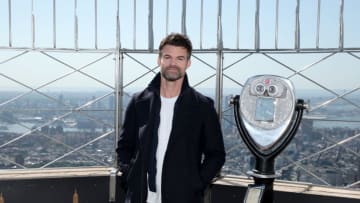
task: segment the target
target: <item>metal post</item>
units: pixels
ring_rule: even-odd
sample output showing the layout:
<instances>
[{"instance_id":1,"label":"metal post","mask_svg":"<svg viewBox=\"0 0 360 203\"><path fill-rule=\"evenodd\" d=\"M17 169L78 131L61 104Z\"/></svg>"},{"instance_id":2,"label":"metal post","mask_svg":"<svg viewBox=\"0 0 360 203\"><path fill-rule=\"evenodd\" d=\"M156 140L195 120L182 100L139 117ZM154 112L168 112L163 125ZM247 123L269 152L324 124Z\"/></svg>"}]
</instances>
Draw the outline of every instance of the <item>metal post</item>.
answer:
<instances>
[{"instance_id":1,"label":"metal post","mask_svg":"<svg viewBox=\"0 0 360 203\"><path fill-rule=\"evenodd\" d=\"M222 99L223 73L223 46L222 31L221 16L222 4L222 0L218 0L218 21L217 40L217 60L216 79L216 105L216 109L220 120L222 117Z\"/></svg>"},{"instance_id":2,"label":"metal post","mask_svg":"<svg viewBox=\"0 0 360 203\"><path fill-rule=\"evenodd\" d=\"M240 47L240 0L238 0L237 5L237 27L236 42L236 46L237 44L236 48L239 49Z\"/></svg>"},{"instance_id":3,"label":"metal post","mask_svg":"<svg viewBox=\"0 0 360 203\"><path fill-rule=\"evenodd\" d=\"M154 40L153 23L153 0L149 0L149 5L148 22L148 49L152 52L154 49Z\"/></svg>"},{"instance_id":4,"label":"metal post","mask_svg":"<svg viewBox=\"0 0 360 203\"><path fill-rule=\"evenodd\" d=\"M182 18L181 23L181 32L186 35L187 34L186 25L186 0L183 0L182 3L182 16L181 20Z\"/></svg>"},{"instance_id":5,"label":"metal post","mask_svg":"<svg viewBox=\"0 0 360 203\"><path fill-rule=\"evenodd\" d=\"M133 23L134 21L133 26L133 49L136 49L136 42L137 28L136 30L137 24L137 7L136 0L134 0L133 3Z\"/></svg>"},{"instance_id":6,"label":"metal post","mask_svg":"<svg viewBox=\"0 0 360 203\"><path fill-rule=\"evenodd\" d=\"M203 26L204 28L203 22L204 10L203 12L204 8L204 4L203 0L201 0L201 6L200 11L201 9L200 14L200 49L202 49L203 35Z\"/></svg>"},{"instance_id":7,"label":"metal post","mask_svg":"<svg viewBox=\"0 0 360 203\"><path fill-rule=\"evenodd\" d=\"M317 26L316 33L316 49L320 48L319 47L319 43L320 27L320 23L321 17L320 19L321 14L320 16L321 8L321 0L318 0L317 11L317 24L316 28Z\"/></svg>"},{"instance_id":8,"label":"metal post","mask_svg":"<svg viewBox=\"0 0 360 203\"><path fill-rule=\"evenodd\" d=\"M8 36L9 34L9 47L12 47L12 19L11 4L11 0L8 0L8 24L9 28L8 26L9 31Z\"/></svg>"},{"instance_id":9,"label":"metal post","mask_svg":"<svg viewBox=\"0 0 360 203\"><path fill-rule=\"evenodd\" d=\"M74 46L75 50L78 50L78 23L77 8L77 0L75 0L74 3Z\"/></svg>"},{"instance_id":10,"label":"metal post","mask_svg":"<svg viewBox=\"0 0 360 203\"><path fill-rule=\"evenodd\" d=\"M32 49L35 49L35 21L34 6L34 0L32 0L31 3L31 20L32 36Z\"/></svg>"},{"instance_id":11,"label":"metal post","mask_svg":"<svg viewBox=\"0 0 360 203\"><path fill-rule=\"evenodd\" d=\"M95 13L94 17L95 25L94 23L94 27L95 31L94 29L95 34L94 39L95 37L95 49L98 49L98 7L97 0L95 0L94 3L94 13Z\"/></svg>"},{"instance_id":12,"label":"metal post","mask_svg":"<svg viewBox=\"0 0 360 203\"><path fill-rule=\"evenodd\" d=\"M254 47L256 51L259 51L260 45L260 27L259 23L260 17L260 0L256 0L256 4L255 19L255 37L254 41L255 41Z\"/></svg>"},{"instance_id":13,"label":"metal post","mask_svg":"<svg viewBox=\"0 0 360 203\"><path fill-rule=\"evenodd\" d=\"M168 35L169 29L169 0L167 0L166 3L166 33L164 34Z\"/></svg>"},{"instance_id":14,"label":"metal post","mask_svg":"<svg viewBox=\"0 0 360 203\"><path fill-rule=\"evenodd\" d=\"M123 95L123 54L119 49L116 54L116 58L115 77L115 96L114 94L115 100L115 125L114 123L115 129L115 146L114 144L115 149L117 148L117 144L120 132L120 130L122 127L122 117ZM116 181L118 170L117 155L115 152L115 156L114 165L110 173L109 192L109 202L115 202L116 192Z\"/></svg>"},{"instance_id":15,"label":"metal post","mask_svg":"<svg viewBox=\"0 0 360 203\"><path fill-rule=\"evenodd\" d=\"M279 0L276 0L276 11L275 26L275 49L278 49L278 32L279 16Z\"/></svg>"},{"instance_id":16,"label":"metal post","mask_svg":"<svg viewBox=\"0 0 360 203\"><path fill-rule=\"evenodd\" d=\"M116 149L119 135L122 124L122 117L123 95L123 54L121 50L120 33L119 5L119 0L117 0L117 5L116 28L116 42L115 65L115 90L114 94L115 104L114 127L115 137L114 152ZM117 160L117 155L115 152L114 161L114 165L110 172L109 185L109 202L116 202L117 180L117 175L119 170Z\"/></svg>"},{"instance_id":17,"label":"metal post","mask_svg":"<svg viewBox=\"0 0 360 203\"><path fill-rule=\"evenodd\" d=\"M300 2L301 1L297 0L296 7L295 25L295 50L299 50L300 48L300 19L299 12L300 6Z\"/></svg>"},{"instance_id":18,"label":"metal post","mask_svg":"<svg viewBox=\"0 0 360 203\"><path fill-rule=\"evenodd\" d=\"M56 46L56 0L53 0L53 47L55 50Z\"/></svg>"},{"instance_id":19,"label":"metal post","mask_svg":"<svg viewBox=\"0 0 360 203\"><path fill-rule=\"evenodd\" d=\"M344 0L340 0L340 6L339 23L339 48L342 52L343 49L344 43L344 20L343 16L344 6Z\"/></svg>"}]
</instances>

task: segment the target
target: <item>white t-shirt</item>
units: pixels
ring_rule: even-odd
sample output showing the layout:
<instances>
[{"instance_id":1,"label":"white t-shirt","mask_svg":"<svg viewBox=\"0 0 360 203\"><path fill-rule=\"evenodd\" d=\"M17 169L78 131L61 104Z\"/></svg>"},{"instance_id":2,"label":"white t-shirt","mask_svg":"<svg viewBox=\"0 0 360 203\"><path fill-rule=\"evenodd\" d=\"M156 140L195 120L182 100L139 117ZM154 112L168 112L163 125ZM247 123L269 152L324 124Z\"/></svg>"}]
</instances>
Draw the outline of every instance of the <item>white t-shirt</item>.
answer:
<instances>
[{"instance_id":1,"label":"white t-shirt","mask_svg":"<svg viewBox=\"0 0 360 203\"><path fill-rule=\"evenodd\" d=\"M158 142L156 154L156 169L157 171L155 179L156 188L156 192L153 192L148 189L147 203L161 203L161 185L162 173L162 169L164 158L168 143L172 127L174 108L175 103L178 97L166 98L161 96L160 121L158 131Z\"/></svg>"}]
</instances>

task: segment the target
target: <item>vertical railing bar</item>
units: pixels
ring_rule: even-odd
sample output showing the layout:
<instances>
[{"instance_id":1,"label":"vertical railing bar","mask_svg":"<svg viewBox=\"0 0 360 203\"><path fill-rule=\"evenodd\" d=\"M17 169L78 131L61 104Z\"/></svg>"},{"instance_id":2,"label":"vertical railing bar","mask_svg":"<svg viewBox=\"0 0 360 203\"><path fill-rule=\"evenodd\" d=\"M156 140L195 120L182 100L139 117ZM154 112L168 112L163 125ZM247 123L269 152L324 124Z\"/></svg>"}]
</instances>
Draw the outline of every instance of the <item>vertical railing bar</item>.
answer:
<instances>
[{"instance_id":1,"label":"vertical railing bar","mask_svg":"<svg viewBox=\"0 0 360 203\"><path fill-rule=\"evenodd\" d=\"M218 50L222 50L223 48L223 44L222 27L222 0L218 0L218 16L217 21L218 19L217 26L217 44Z\"/></svg>"},{"instance_id":2,"label":"vertical railing bar","mask_svg":"<svg viewBox=\"0 0 360 203\"><path fill-rule=\"evenodd\" d=\"M295 45L294 45L296 50L298 51L300 46L300 30L299 13L300 1L298 0L296 2L296 9L295 13L296 11L295 18Z\"/></svg>"},{"instance_id":3,"label":"vertical railing bar","mask_svg":"<svg viewBox=\"0 0 360 203\"><path fill-rule=\"evenodd\" d=\"M119 50L121 47L121 40L120 40L121 38L120 33L121 35L120 30L120 19L119 15L120 15L119 7L120 3L119 5L119 0L117 0L117 5L116 20L116 50Z\"/></svg>"},{"instance_id":4,"label":"vertical railing bar","mask_svg":"<svg viewBox=\"0 0 360 203\"><path fill-rule=\"evenodd\" d=\"M115 63L115 89L116 93L115 98L116 102L114 103L118 106L115 107L115 130L116 142L119 135L120 126L122 122L121 118L122 114L121 109L122 111L122 105L120 105L122 101L119 97L123 94L119 94L120 89L121 91L122 85L122 77L124 77L120 73L122 69L122 53L120 53L120 37L119 8L119 0L117 0L117 35L116 37L117 41L117 45Z\"/></svg>"},{"instance_id":5,"label":"vertical railing bar","mask_svg":"<svg viewBox=\"0 0 360 203\"><path fill-rule=\"evenodd\" d=\"M237 35L236 42L237 46L236 46L238 50L240 47L240 0L238 0L237 3Z\"/></svg>"},{"instance_id":6,"label":"vertical railing bar","mask_svg":"<svg viewBox=\"0 0 360 203\"><path fill-rule=\"evenodd\" d=\"M53 0L53 48L56 48L56 0Z\"/></svg>"},{"instance_id":7,"label":"vertical railing bar","mask_svg":"<svg viewBox=\"0 0 360 203\"><path fill-rule=\"evenodd\" d=\"M137 28L136 30L137 22L137 17L136 19L137 13L137 7L136 0L134 0L133 3L133 23L134 21L133 26L133 48L136 49L136 36Z\"/></svg>"},{"instance_id":8,"label":"vertical railing bar","mask_svg":"<svg viewBox=\"0 0 360 203\"><path fill-rule=\"evenodd\" d=\"M117 143L122 125L122 111L124 91L123 90L123 53L119 50L116 51L115 72L115 89L116 93L115 98L115 105L116 103L115 110L115 135L116 133L115 138L116 140L115 145ZM116 164L115 166L117 166L117 161Z\"/></svg>"},{"instance_id":9,"label":"vertical railing bar","mask_svg":"<svg viewBox=\"0 0 360 203\"><path fill-rule=\"evenodd\" d=\"M217 33L217 59L216 80L216 89L215 87L216 95L216 108L218 115L219 121L222 117L222 103L223 91L222 93L223 85L223 46L222 25L222 0L218 0L218 12Z\"/></svg>"},{"instance_id":10,"label":"vertical railing bar","mask_svg":"<svg viewBox=\"0 0 360 203\"><path fill-rule=\"evenodd\" d=\"M317 24L316 39L316 48L319 49L319 42L320 28L321 12L321 0L318 0L317 11Z\"/></svg>"},{"instance_id":11,"label":"vertical railing bar","mask_svg":"<svg viewBox=\"0 0 360 203\"><path fill-rule=\"evenodd\" d=\"M278 49L278 31L279 15L279 0L276 0L276 9L275 13L276 11L275 22L275 49Z\"/></svg>"},{"instance_id":12,"label":"vertical railing bar","mask_svg":"<svg viewBox=\"0 0 360 203\"><path fill-rule=\"evenodd\" d=\"M169 33L169 0L167 0L166 3L166 35L170 34Z\"/></svg>"},{"instance_id":13,"label":"vertical railing bar","mask_svg":"<svg viewBox=\"0 0 360 203\"><path fill-rule=\"evenodd\" d=\"M339 48L341 52L343 50L344 42L344 21L343 17L344 5L344 0L340 0L340 6L339 23Z\"/></svg>"},{"instance_id":14,"label":"vertical railing bar","mask_svg":"<svg viewBox=\"0 0 360 203\"><path fill-rule=\"evenodd\" d=\"M222 50L223 49L222 26L222 0L218 0L218 16L217 21L218 19L217 26L217 44L218 50Z\"/></svg>"},{"instance_id":15,"label":"vertical railing bar","mask_svg":"<svg viewBox=\"0 0 360 203\"><path fill-rule=\"evenodd\" d=\"M95 49L98 49L98 7L97 0L94 0L94 15L95 13L94 17L94 21L95 25L94 24L95 28L94 26L95 32Z\"/></svg>"},{"instance_id":16,"label":"vertical railing bar","mask_svg":"<svg viewBox=\"0 0 360 203\"><path fill-rule=\"evenodd\" d=\"M148 26L148 32L149 32L148 36L149 40L148 44L150 52L151 51L153 51L154 47L153 25L153 0L149 0L149 11L148 16L149 14L148 21L149 19Z\"/></svg>"},{"instance_id":17,"label":"vertical railing bar","mask_svg":"<svg viewBox=\"0 0 360 203\"><path fill-rule=\"evenodd\" d=\"M260 4L260 0L256 0L256 4L255 17L255 40L254 38L255 44L255 50L257 51L259 50L259 46L261 45L259 45L260 41L259 43L260 37L260 33L259 20Z\"/></svg>"},{"instance_id":18,"label":"vertical railing bar","mask_svg":"<svg viewBox=\"0 0 360 203\"><path fill-rule=\"evenodd\" d=\"M119 0L117 0L117 17L116 32L117 48L115 54L115 72L114 70L115 76L115 91L114 95L115 103L114 121L115 131L115 149L117 146L117 142L119 134L122 121L121 118L122 115L121 110L121 105L120 107L121 99L118 97L122 94L119 93L122 86L120 86L120 77L119 75L121 67L120 64L120 57L122 57L120 54L120 39L119 12ZM117 158L115 158L115 167L117 167ZM117 156L115 153L115 157Z\"/></svg>"},{"instance_id":19,"label":"vertical railing bar","mask_svg":"<svg viewBox=\"0 0 360 203\"><path fill-rule=\"evenodd\" d=\"M31 21L32 37L32 47L34 50L35 46L35 23L34 8L34 0L32 0L31 3Z\"/></svg>"},{"instance_id":20,"label":"vertical railing bar","mask_svg":"<svg viewBox=\"0 0 360 203\"><path fill-rule=\"evenodd\" d=\"M123 92L123 55L119 48L118 50L117 48L115 55L115 90L114 94L115 104L114 120L115 134L114 153L116 150L119 137L120 131L122 127L122 120ZM117 191L116 182L117 172L119 168L118 163L117 153L115 153L114 166L112 172L113 174L110 173L110 176L115 176L115 178L110 178L109 185L109 202L116 202L116 189Z\"/></svg>"},{"instance_id":21,"label":"vertical railing bar","mask_svg":"<svg viewBox=\"0 0 360 203\"><path fill-rule=\"evenodd\" d=\"M204 4L203 0L201 0L201 6L200 10L201 8L200 15L200 49L202 49L203 37L203 14L204 16L203 10Z\"/></svg>"},{"instance_id":22,"label":"vertical railing bar","mask_svg":"<svg viewBox=\"0 0 360 203\"><path fill-rule=\"evenodd\" d=\"M182 15L181 28L181 32L186 35L187 34L186 27L186 7L187 3L186 5L186 0L182 0Z\"/></svg>"},{"instance_id":23,"label":"vertical railing bar","mask_svg":"<svg viewBox=\"0 0 360 203\"><path fill-rule=\"evenodd\" d=\"M115 84L114 101L115 104L114 109L115 109L114 114L114 128L115 134L114 141L114 153L116 150L119 136L122 125L122 119L123 91L123 87L122 80L123 82L122 68L123 70L122 63L122 55L120 51L120 30L119 7L119 0L117 0L116 23L116 40L115 63L115 68L114 72L115 74L115 78L114 86ZM116 202L117 178L117 173L119 168L118 163L117 153L115 153L114 156L113 168L110 173L109 190L109 202Z\"/></svg>"},{"instance_id":24,"label":"vertical railing bar","mask_svg":"<svg viewBox=\"0 0 360 203\"><path fill-rule=\"evenodd\" d=\"M8 0L8 18L9 26L8 24L9 28L9 47L12 47L12 19L11 4L11 0Z\"/></svg>"},{"instance_id":25,"label":"vertical railing bar","mask_svg":"<svg viewBox=\"0 0 360 203\"><path fill-rule=\"evenodd\" d=\"M74 44L75 50L78 50L78 23L77 8L77 0L75 0L74 3Z\"/></svg>"}]
</instances>

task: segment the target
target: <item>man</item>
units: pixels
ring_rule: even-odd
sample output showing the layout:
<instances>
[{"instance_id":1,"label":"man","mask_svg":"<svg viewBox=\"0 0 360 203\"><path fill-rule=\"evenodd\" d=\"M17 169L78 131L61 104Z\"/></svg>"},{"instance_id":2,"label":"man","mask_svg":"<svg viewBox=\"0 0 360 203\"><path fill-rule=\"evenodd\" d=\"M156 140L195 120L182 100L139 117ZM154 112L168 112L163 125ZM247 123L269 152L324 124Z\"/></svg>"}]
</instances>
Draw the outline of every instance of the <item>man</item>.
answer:
<instances>
[{"instance_id":1,"label":"man","mask_svg":"<svg viewBox=\"0 0 360 203\"><path fill-rule=\"evenodd\" d=\"M125 115L125 119L118 143L117 153L119 166L122 173L122 185L127 192L126 202L137 203L201 203L204 190L220 170L225 160L224 145L220 126L212 100L204 96L189 86L186 71L191 64L192 45L187 36L175 33L167 36L160 44L157 63L160 67L160 72L154 78L146 89L139 93L135 94L129 103Z\"/></svg>"}]
</instances>

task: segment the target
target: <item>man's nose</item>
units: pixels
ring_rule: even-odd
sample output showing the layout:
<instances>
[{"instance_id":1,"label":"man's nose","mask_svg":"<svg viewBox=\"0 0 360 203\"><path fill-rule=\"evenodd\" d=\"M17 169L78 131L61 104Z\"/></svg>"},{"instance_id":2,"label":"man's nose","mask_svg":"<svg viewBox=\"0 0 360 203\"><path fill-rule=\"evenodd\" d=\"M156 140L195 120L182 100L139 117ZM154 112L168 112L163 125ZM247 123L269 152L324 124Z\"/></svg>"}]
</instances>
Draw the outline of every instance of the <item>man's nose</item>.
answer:
<instances>
[{"instance_id":1,"label":"man's nose","mask_svg":"<svg viewBox=\"0 0 360 203\"><path fill-rule=\"evenodd\" d=\"M172 64L170 65L176 65L177 64L177 60L175 59L171 59L170 63Z\"/></svg>"}]
</instances>

